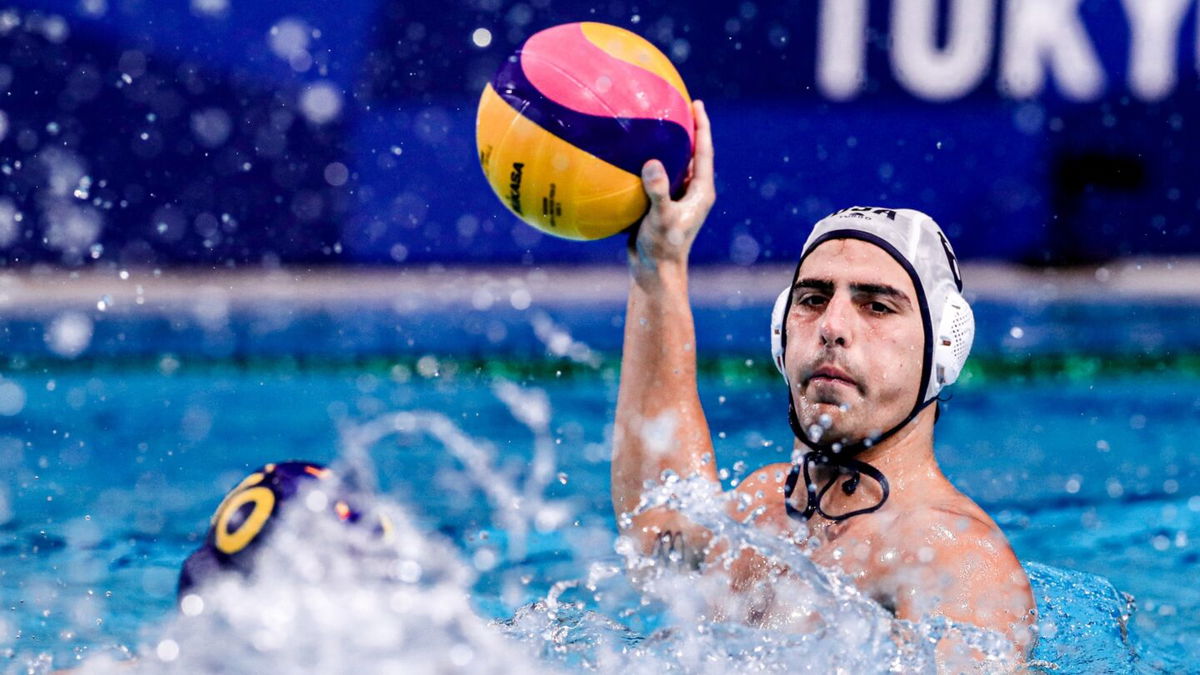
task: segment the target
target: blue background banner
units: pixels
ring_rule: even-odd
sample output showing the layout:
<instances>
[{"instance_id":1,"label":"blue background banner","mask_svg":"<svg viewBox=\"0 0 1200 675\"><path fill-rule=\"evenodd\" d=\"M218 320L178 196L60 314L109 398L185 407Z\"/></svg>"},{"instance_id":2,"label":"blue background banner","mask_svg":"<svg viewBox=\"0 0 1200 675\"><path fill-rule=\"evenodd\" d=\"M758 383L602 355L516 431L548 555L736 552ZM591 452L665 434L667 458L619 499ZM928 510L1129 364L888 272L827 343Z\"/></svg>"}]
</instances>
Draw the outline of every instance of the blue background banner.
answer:
<instances>
[{"instance_id":1,"label":"blue background banner","mask_svg":"<svg viewBox=\"0 0 1200 675\"><path fill-rule=\"evenodd\" d=\"M748 264L794 258L812 221L855 203L925 209L945 227L961 258L1061 265L1092 263L1120 256L1200 253L1196 175L1200 136L1195 132L1200 34L1194 0L812 0L710 3L475 0L471 2L414 3L391 0L273 3L225 0L151 4L142 0L18 1L0 15L0 257L9 267L39 262L125 266L457 262L542 264L622 261L623 239L586 244L552 239L516 221L490 191L476 162L473 114L480 90L502 60L533 32L558 23L593 19L624 26L650 39L674 60L694 96L706 100L712 116L718 157L718 203L692 256L697 262Z\"/></svg>"}]
</instances>

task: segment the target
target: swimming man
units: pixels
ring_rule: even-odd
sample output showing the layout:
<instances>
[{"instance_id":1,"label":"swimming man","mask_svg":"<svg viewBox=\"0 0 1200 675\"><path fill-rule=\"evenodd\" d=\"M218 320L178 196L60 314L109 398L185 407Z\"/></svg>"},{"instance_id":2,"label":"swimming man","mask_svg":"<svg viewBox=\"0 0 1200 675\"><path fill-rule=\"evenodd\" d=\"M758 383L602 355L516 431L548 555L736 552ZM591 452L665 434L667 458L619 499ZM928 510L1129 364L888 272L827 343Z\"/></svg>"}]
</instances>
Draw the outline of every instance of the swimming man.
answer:
<instances>
[{"instance_id":1,"label":"swimming man","mask_svg":"<svg viewBox=\"0 0 1200 675\"><path fill-rule=\"evenodd\" d=\"M847 574L862 591L905 620L939 616L1000 632L1014 645L1013 657L1023 658L1031 647L1035 605L1027 578L1001 530L983 510L953 486L941 472L932 450L939 391L957 377L973 338L973 322L950 244L931 218L915 210L850 207L818 222L807 240L792 282L776 304L773 332L775 358L788 386L797 462L765 465L734 488L757 525L791 538L802 522L816 562ZM695 334L687 291L689 250L715 200L712 139L704 106L696 101L696 146L690 181L679 200L671 199L667 177L659 161L647 162L642 178L651 206L630 244L631 283L627 309L612 466L612 497L617 515L635 512L645 485L662 482L665 472L710 480L719 492L713 444L697 392ZM660 507L637 515L621 531L648 553L666 538L709 561L722 549L709 533L675 512ZM780 573L758 554L742 552L730 570L732 588L747 590ZM772 598L752 620L767 622L784 610L787 598ZM941 644L938 657L948 658L960 646Z\"/></svg>"}]
</instances>

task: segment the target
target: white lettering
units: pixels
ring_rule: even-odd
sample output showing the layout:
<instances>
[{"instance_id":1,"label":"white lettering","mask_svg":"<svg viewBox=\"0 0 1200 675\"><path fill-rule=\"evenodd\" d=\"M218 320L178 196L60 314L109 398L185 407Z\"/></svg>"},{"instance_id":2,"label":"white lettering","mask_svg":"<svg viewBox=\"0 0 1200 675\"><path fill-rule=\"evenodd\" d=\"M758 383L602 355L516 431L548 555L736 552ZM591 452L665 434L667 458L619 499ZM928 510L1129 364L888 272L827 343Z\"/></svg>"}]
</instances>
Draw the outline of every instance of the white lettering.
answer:
<instances>
[{"instance_id":1,"label":"white lettering","mask_svg":"<svg viewBox=\"0 0 1200 675\"><path fill-rule=\"evenodd\" d=\"M865 81L866 48L868 15L868 0L821 0L819 12L817 84L824 95L833 100L846 100L854 97L860 92Z\"/></svg>"},{"instance_id":2,"label":"white lettering","mask_svg":"<svg viewBox=\"0 0 1200 675\"><path fill-rule=\"evenodd\" d=\"M1159 101L1175 88L1177 75L1176 52L1183 20L1192 0L1122 0L1131 28L1129 87L1136 96L1145 101Z\"/></svg>"},{"instance_id":3,"label":"white lettering","mask_svg":"<svg viewBox=\"0 0 1200 675\"><path fill-rule=\"evenodd\" d=\"M1065 97L1078 101L1093 100L1102 93L1105 82L1104 72L1077 12L1081 0L1008 0L1004 24L1004 43L1001 55L1000 89L1010 95L1019 98L1033 97L1043 90L1047 68L1051 70L1058 87Z\"/></svg>"},{"instance_id":4,"label":"white lettering","mask_svg":"<svg viewBox=\"0 0 1200 675\"><path fill-rule=\"evenodd\" d=\"M962 97L978 85L986 73L993 44L994 4L991 0L954 0L950 5L948 37L944 50L937 47L938 0L893 0L891 27L892 33L891 58L894 73L898 81L914 94L930 100L947 101Z\"/></svg>"}]
</instances>

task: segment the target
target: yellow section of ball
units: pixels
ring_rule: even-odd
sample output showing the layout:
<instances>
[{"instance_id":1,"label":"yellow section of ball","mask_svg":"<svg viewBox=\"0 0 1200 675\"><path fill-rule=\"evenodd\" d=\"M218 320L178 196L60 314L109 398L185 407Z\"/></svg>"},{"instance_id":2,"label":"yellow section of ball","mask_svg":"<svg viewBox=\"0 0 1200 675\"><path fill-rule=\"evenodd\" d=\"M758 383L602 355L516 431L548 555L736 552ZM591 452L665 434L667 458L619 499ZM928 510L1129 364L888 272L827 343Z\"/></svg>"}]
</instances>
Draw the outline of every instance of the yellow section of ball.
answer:
<instances>
[{"instance_id":1,"label":"yellow section of ball","mask_svg":"<svg viewBox=\"0 0 1200 675\"><path fill-rule=\"evenodd\" d=\"M640 178L566 142L526 118L501 98L489 83L484 89L477 114L476 134L481 164L488 182L508 209L528 224L551 235L574 240L593 240L611 236L633 224L645 213L648 203Z\"/></svg>"},{"instance_id":2,"label":"yellow section of ball","mask_svg":"<svg viewBox=\"0 0 1200 675\"><path fill-rule=\"evenodd\" d=\"M682 78L668 57L651 43L635 33L616 26L595 22L580 22L580 28L586 39L613 57L645 69L659 76L677 90L686 102L691 100Z\"/></svg>"}]
</instances>

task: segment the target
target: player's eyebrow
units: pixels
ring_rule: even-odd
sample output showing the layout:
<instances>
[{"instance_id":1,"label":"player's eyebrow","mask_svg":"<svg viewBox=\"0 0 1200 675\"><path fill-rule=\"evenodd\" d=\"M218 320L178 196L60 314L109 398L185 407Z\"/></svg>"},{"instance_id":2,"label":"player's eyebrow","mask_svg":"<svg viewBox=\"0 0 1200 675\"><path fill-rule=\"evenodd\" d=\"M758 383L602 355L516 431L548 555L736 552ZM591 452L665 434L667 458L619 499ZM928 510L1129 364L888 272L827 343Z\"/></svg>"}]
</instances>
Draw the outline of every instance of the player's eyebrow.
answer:
<instances>
[{"instance_id":1,"label":"player's eyebrow","mask_svg":"<svg viewBox=\"0 0 1200 675\"><path fill-rule=\"evenodd\" d=\"M907 308L912 308L911 299L903 291L887 284L859 282L854 282L849 285L852 294L892 299ZM803 278L796 281L792 291L808 290L833 295L836 285L832 279L811 278Z\"/></svg>"},{"instance_id":2,"label":"player's eyebrow","mask_svg":"<svg viewBox=\"0 0 1200 675\"><path fill-rule=\"evenodd\" d=\"M792 290L814 290L828 294L832 294L835 286L833 281L828 279L804 278L796 281Z\"/></svg>"}]
</instances>

